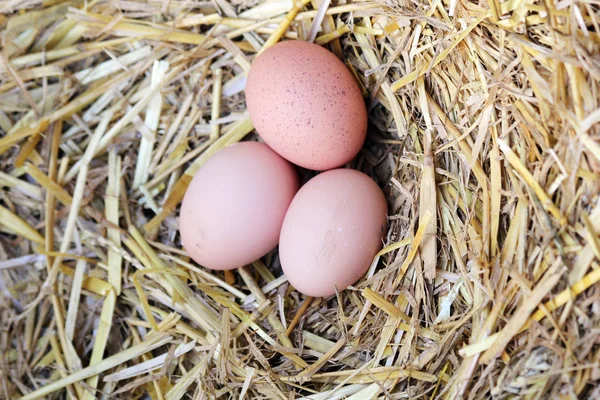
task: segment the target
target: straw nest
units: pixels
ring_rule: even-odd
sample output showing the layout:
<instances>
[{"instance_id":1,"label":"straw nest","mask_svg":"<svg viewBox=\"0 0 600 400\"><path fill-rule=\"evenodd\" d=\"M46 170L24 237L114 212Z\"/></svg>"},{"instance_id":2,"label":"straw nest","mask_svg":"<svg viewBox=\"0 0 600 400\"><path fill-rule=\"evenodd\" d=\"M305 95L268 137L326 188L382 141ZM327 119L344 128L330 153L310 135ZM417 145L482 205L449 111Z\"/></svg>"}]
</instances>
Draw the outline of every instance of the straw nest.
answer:
<instances>
[{"instance_id":1,"label":"straw nest","mask_svg":"<svg viewBox=\"0 0 600 400\"><path fill-rule=\"evenodd\" d=\"M0 60L0 230L0 398L100 398L213 399L220 398L310 399L600 398L600 356L600 198L600 12L597 2L516 0L395 2L307 0L198 0L4 0L0 6L1 51ZM368 274L353 287L327 299L304 298L282 278L276 251L250 266L224 274L208 271L191 262L179 243L176 209L193 174L219 149L238 140L257 140L244 105L244 78L257 52L280 40L313 38L344 60L363 88L370 115L369 137L353 166L378 179L390 203L389 233Z\"/></svg>"}]
</instances>

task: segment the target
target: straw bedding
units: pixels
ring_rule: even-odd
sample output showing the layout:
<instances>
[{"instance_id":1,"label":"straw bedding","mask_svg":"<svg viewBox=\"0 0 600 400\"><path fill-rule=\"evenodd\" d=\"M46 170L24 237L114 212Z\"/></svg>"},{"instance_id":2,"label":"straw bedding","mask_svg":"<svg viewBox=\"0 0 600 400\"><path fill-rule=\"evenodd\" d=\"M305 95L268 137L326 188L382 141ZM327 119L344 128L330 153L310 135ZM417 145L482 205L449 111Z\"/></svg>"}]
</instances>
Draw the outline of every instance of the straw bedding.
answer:
<instances>
[{"instance_id":1,"label":"straw bedding","mask_svg":"<svg viewBox=\"0 0 600 400\"><path fill-rule=\"evenodd\" d=\"M600 267L600 8L594 0L429 1L151 0L5 0L0 3L0 185L0 398L101 398L211 399L215 398L410 399L600 398ZM257 52L279 41L315 39L345 61L362 87L369 109L370 124L367 142L352 166L374 176L389 198L389 232L367 275L351 288L327 299L304 298L281 275L276 251L253 264L228 273L215 273L193 264L180 246L177 228L177 209L188 183L205 161L230 142L257 139L246 111L243 91L246 75Z\"/></svg>"}]
</instances>

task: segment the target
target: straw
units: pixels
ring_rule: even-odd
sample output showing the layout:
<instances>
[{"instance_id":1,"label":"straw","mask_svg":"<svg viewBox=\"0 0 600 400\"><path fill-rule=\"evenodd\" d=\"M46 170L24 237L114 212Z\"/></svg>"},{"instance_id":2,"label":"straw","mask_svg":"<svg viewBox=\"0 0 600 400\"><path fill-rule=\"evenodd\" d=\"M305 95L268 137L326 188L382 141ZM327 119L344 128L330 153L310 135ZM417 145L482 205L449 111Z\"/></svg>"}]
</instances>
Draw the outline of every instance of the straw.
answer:
<instances>
[{"instance_id":1,"label":"straw","mask_svg":"<svg viewBox=\"0 0 600 400\"><path fill-rule=\"evenodd\" d=\"M113 398L200 399L381 399L598 398L598 339L600 264L600 13L592 2L543 2L539 0L387 2L364 0L143 1L15 0L0 4L0 307L0 398L109 399ZM208 270L189 257L178 232L179 207L192 178L220 149L243 140L261 140L251 123L244 92L247 76L259 54L284 40L308 40L326 48L344 62L365 98L369 117L367 141L349 166L374 177L388 200L388 225L364 275L348 289L328 298L312 298L299 293L282 273L277 248L249 265L226 272Z\"/></svg>"}]
</instances>

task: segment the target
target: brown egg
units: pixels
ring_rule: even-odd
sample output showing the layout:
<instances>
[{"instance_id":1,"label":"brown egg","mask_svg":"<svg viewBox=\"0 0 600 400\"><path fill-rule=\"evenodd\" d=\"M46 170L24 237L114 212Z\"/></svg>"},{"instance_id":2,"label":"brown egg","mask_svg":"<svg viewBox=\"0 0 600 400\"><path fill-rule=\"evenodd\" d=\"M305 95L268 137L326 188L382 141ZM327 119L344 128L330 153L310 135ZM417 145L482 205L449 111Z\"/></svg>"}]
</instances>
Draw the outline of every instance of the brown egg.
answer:
<instances>
[{"instance_id":1,"label":"brown egg","mask_svg":"<svg viewBox=\"0 0 600 400\"><path fill-rule=\"evenodd\" d=\"M386 225L387 203L382 191L372 179L363 173L348 169L337 169L322 173L311 180L302 187L294 198L285 217L280 237L279 251L282 268L289 281L298 291L311 296L328 296L335 293L336 288L340 291L357 281L367 271L375 255L382 245L382 236Z\"/></svg>"},{"instance_id":2,"label":"brown egg","mask_svg":"<svg viewBox=\"0 0 600 400\"><path fill-rule=\"evenodd\" d=\"M264 144L255 142L244 142L227 147L215 155L197 172L187 190L182 203L179 222L182 243L190 256L199 264L210 269L223 270L241 267L262 257L277 245L281 226L288 207L299 187L298 178L294 167Z\"/></svg>"},{"instance_id":3,"label":"brown egg","mask_svg":"<svg viewBox=\"0 0 600 400\"><path fill-rule=\"evenodd\" d=\"M246 93L247 106L254 126L266 143L287 160L306 168L317 170L325 170L339 167L353 159L361 148L365 139L367 127L367 112L361 92L353 76L343 63L333 54L320 46L302 41L287 41L276 44L257 57L253 64L247 80Z\"/></svg>"}]
</instances>

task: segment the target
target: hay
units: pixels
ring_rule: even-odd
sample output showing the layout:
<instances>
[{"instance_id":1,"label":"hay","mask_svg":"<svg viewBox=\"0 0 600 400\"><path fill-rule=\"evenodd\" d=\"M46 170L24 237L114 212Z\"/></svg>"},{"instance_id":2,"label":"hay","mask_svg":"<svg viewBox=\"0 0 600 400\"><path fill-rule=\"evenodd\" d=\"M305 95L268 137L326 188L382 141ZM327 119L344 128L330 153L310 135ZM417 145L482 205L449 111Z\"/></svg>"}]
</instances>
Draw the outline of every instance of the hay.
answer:
<instances>
[{"instance_id":1,"label":"hay","mask_svg":"<svg viewBox=\"0 0 600 400\"><path fill-rule=\"evenodd\" d=\"M186 398L366 399L377 398L600 398L599 298L600 264L600 7L594 2L516 0L399 2L292 0L147 0L10 0L0 3L1 54L0 61L0 291L0 398ZM278 40L309 38L327 46L347 63L368 100L371 124L367 144L352 166L375 176L390 202L389 232L367 275L353 287L329 299L304 298L281 275L276 252L230 274L207 271L190 262L178 243L176 210L193 175L214 154L229 143L256 138L245 107L243 88L252 59Z\"/></svg>"}]
</instances>

